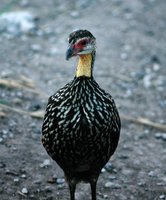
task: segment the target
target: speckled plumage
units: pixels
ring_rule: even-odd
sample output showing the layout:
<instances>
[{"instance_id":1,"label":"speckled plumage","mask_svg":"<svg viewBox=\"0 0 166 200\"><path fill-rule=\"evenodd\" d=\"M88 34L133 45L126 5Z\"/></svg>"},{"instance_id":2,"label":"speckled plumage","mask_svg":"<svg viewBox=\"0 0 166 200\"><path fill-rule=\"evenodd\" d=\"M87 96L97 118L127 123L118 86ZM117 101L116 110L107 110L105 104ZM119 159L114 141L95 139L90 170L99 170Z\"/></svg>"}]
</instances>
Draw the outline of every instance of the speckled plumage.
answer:
<instances>
[{"instance_id":1,"label":"speckled plumage","mask_svg":"<svg viewBox=\"0 0 166 200\"><path fill-rule=\"evenodd\" d=\"M80 76L82 77L76 77L69 83L52 96L49 99L44 119L42 130L42 142L49 155L57 162L64 172L70 188L71 196L71 200L74 200L75 185L80 181L88 182L91 184L92 192L92 200L96 199L95 189L97 180L101 170L114 152L118 143L120 131L120 118L113 99L110 95L100 88L92 76L92 77Z\"/></svg>"}]
</instances>

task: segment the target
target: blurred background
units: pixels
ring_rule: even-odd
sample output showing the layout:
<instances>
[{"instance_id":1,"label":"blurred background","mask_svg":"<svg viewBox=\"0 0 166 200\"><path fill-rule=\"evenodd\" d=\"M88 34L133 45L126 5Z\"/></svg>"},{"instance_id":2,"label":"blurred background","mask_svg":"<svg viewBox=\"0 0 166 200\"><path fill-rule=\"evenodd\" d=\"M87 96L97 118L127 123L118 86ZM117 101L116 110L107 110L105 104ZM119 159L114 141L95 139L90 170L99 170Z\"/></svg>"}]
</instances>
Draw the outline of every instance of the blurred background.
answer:
<instances>
[{"instance_id":1,"label":"blurred background","mask_svg":"<svg viewBox=\"0 0 166 200\"><path fill-rule=\"evenodd\" d=\"M49 158L40 142L42 120L48 97L57 91L74 77L78 59L74 58L69 61L65 61L65 55L68 35L75 29L87 29L97 38L97 53L94 70L94 77L101 87L110 93L114 98L119 109L122 121L122 128L119 146L115 154L103 170L99 180L97 196L99 200L109 199L128 200L153 200L166 199L166 150L165 146L166 138L166 66L166 5L165 0L90 0L46 0L35 0L0 0L0 7L0 186L0 199L5 200L31 199L36 200L64 200L69 199L69 192L62 173L58 166ZM90 192L88 185L81 184L77 190L77 199L82 200L90 198Z\"/></svg>"}]
</instances>

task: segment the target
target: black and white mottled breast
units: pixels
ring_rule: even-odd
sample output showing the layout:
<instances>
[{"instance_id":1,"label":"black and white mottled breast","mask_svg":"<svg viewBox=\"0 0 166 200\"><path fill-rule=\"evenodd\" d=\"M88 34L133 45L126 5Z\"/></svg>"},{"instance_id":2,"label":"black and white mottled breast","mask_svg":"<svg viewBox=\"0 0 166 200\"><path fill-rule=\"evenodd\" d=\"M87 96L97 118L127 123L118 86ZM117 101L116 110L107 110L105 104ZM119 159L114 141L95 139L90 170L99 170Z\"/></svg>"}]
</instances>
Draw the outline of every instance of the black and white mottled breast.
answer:
<instances>
[{"instance_id":1,"label":"black and white mottled breast","mask_svg":"<svg viewBox=\"0 0 166 200\"><path fill-rule=\"evenodd\" d=\"M69 83L55 94L49 98L42 129L42 142L49 155L63 168L62 163L66 163L66 165L80 165L85 162L90 164L96 162L102 162L101 159L103 159L103 163L107 162L109 158L114 152L118 144L120 129L120 122L119 115L112 97L99 87L99 85L92 78L82 77L78 77Z\"/></svg>"}]
</instances>

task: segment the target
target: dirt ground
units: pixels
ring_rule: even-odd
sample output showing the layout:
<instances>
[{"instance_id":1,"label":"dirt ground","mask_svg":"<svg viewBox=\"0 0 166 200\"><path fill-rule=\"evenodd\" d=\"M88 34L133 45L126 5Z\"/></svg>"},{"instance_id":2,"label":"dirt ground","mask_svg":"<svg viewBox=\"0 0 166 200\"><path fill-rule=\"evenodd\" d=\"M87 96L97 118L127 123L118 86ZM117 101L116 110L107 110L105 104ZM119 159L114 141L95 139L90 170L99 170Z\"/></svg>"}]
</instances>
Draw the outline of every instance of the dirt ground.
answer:
<instances>
[{"instance_id":1,"label":"dirt ground","mask_svg":"<svg viewBox=\"0 0 166 200\"><path fill-rule=\"evenodd\" d=\"M65 62L65 52L67 48L67 38L69 33L78 28L90 30L97 39L97 53L94 71L94 77L101 87L112 94L118 106L122 121L122 127L120 141L117 151L103 170L98 182L97 193L98 200L166 200L166 131L165 127L154 128L153 124L148 126L134 122L137 118L142 117L162 125L166 124L166 70L165 66L166 60L166 5L165 0L91 0L70 0L38 0L34 1L28 0L12 1L0 0L0 15L4 13L18 10L31 12L37 16L37 28L31 33L21 33L16 35L0 30L0 160L0 200L69 200L69 191L62 172L55 162L50 159L40 142L41 135L42 117L37 118L29 115L45 109L48 97L73 78L75 72L76 60L75 58ZM77 187L76 200L90 200L90 186L82 183ZM131 117L134 121L125 120L125 117ZM1 80L8 80L7 85ZM16 85L11 85L10 79Z\"/></svg>"}]
</instances>

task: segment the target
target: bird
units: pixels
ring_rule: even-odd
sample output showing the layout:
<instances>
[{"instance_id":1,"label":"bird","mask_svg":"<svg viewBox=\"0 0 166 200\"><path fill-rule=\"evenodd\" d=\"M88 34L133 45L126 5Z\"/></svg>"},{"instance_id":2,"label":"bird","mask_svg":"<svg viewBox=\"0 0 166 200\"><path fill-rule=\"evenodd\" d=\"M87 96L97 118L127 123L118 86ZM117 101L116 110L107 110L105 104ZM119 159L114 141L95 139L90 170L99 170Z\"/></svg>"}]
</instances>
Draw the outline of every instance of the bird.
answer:
<instances>
[{"instance_id":1,"label":"bird","mask_svg":"<svg viewBox=\"0 0 166 200\"><path fill-rule=\"evenodd\" d=\"M48 101L42 127L42 143L48 154L60 167L63 171L69 187L70 195L70 200L75 200L76 185L80 182L89 183L91 188L91 196L92 200L96 200L96 192L97 182L102 169L106 164L117 148L120 135L121 123L118 111L114 101L111 95L103 90L95 80L93 75L93 71L96 52L96 39L89 30L79 29L69 34L68 43L68 48L66 52L66 60L68 60L72 57L78 57L78 66L77 64L75 75L73 79L49 98Z\"/></svg>"}]
</instances>

